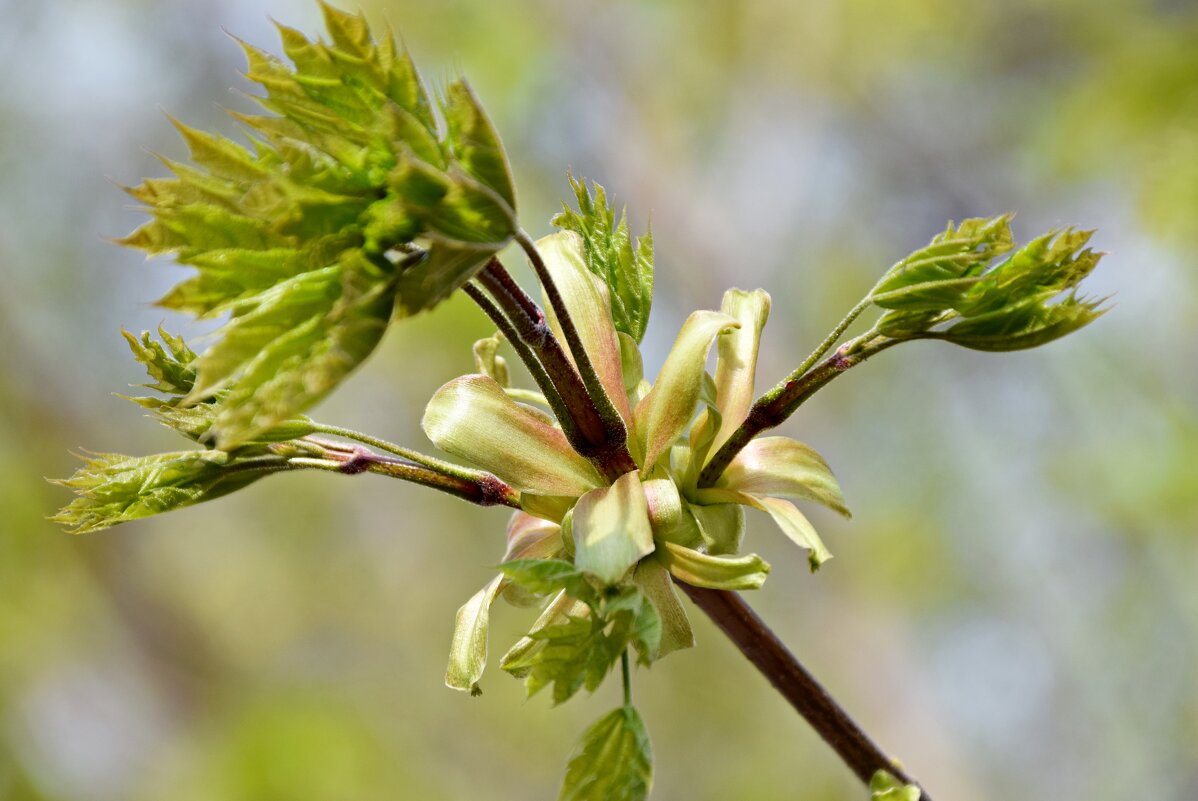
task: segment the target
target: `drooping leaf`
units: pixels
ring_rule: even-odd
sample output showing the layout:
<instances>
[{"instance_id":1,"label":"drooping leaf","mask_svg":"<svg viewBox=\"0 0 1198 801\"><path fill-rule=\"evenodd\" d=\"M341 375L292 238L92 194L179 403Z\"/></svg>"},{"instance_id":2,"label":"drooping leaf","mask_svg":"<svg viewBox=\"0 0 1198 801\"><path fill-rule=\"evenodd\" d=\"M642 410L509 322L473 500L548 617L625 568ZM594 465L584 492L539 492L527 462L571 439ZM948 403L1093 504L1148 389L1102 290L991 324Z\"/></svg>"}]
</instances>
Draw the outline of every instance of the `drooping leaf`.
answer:
<instances>
[{"instance_id":1,"label":"drooping leaf","mask_svg":"<svg viewBox=\"0 0 1198 801\"><path fill-rule=\"evenodd\" d=\"M648 664L659 652L662 636L662 620L653 604L634 586L599 592L588 577L568 562L552 560L519 560L499 566L509 579L538 594L558 593L526 637L505 654L500 666L506 671L524 679L529 696L552 685L554 704L563 703L583 688L594 692L629 647L635 648L642 662Z\"/></svg>"},{"instance_id":2,"label":"drooping leaf","mask_svg":"<svg viewBox=\"0 0 1198 801\"><path fill-rule=\"evenodd\" d=\"M575 549L575 566L595 576L610 586L617 584L634 564L654 550L653 536L645 494L637 471L632 471L620 477L610 486L592 490L581 497L574 508L572 526Z\"/></svg>"},{"instance_id":3,"label":"drooping leaf","mask_svg":"<svg viewBox=\"0 0 1198 801\"><path fill-rule=\"evenodd\" d=\"M422 423L426 435L442 450L475 463L522 491L554 496L578 496L604 484L593 467L570 447L563 433L530 410L514 402L493 379L482 375L466 375L450 381L436 392L426 408Z\"/></svg>"},{"instance_id":4,"label":"drooping leaf","mask_svg":"<svg viewBox=\"0 0 1198 801\"><path fill-rule=\"evenodd\" d=\"M631 337L637 344L643 340L651 307L653 290L653 248L651 231L633 242L628 229L626 212L622 212L617 223L614 209L610 208L604 188L593 181L594 194L587 188L585 179L578 180L568 176L578 204L578 212L568 206L552 220L554 226L580 234L587 268L602 280L607 287L612 317L617 330Z\"/></svg>"},{"instance_id":5,"label":"drooping leaf","mask_svg":"<svg viewBox=\"0 0 1198 801\"><path fill-rule=\"evenodd\" d=\"M812 572L818 570L821 565L832 557L811 523L794 504L784 499L743 493L738 493L741 502L769 514L787 537L798 546L808 551L808 560Z\"/></svg>"},{"instance_id":6,"label":"drooping leaf","mask_svg":"<svg viewBox=\"0 0 1198 801\"><path fill-rule=\"evenodd\" d=\"M94 454L84 457L84 465L70 478L53 482L72 489L77 497L50 519L77 534L102 530L121 523L148 517L216 498L242 488L275 470L282 469L284 459L249 453L239 458L217 451L186 451L137 457L118 454Z\"/></svg>"},{"instance_id":7,"label":"drooping leaf","mask_svg":"<svg viewBox=\"0 0 1198 801\"><path fill-rule=\"evenodd\" d=\"M770 565L754 553L737 557L710 555L668 542L662 544L656 555L673 576L695 586L727 590L744 590L761 588L770 570Z\"/></svg>"},{"instance_id":8,"label":"drooping leaf","mask_svg":"<svg viewBox=\"0 0 1198 801\"><path fill-rule=\"evenodd\" d=\"M816 501L846 516L849 514L840 486L824 459L809 446L787 437L761 437L752 441L742 449L721 475L714 488L698 490L695 496L703 503L735 502L733 498L723 494L723 490L767 496Z\"/></svg>"},{"instance_id":9,"label":"drooping leaf","mask_svg":"<svg viewBox=\"0 0 1198 801\"><path fill-rule=\"evenodd\" d=\"M648 734L642 719L634 706L623 706L602 717L585 731L569 762L558 801L646 801L653 784L653 756Z\"/></svg>"},{"instance_id":10,"label":"drooping leaf","mask_svg":"<svg viewBox=\"0 0 1198 801\"><path fill-rule=\"evenodd\" d=\"M695 643L694 636L688 617L679 600L668 572L657 559L645 559L638 563L634 576L634 580L637 586L656 610L661 622L661 635L659 647L653 659L659 659L674 651L692 647Z\"/></svg>"},{"instance_id":11,"label":"drooping leaf","mask_svg":"<svg viewBox=\"0 0 1198 801\"><path fill-rule=\"evenodd\" d=\"M478 684L486 665L490 607L502 588L503 576L497 576L470 599L457 612L445 682L450 688L469 692L473 695L482 694Z\"/></svg>"}]
</instances>

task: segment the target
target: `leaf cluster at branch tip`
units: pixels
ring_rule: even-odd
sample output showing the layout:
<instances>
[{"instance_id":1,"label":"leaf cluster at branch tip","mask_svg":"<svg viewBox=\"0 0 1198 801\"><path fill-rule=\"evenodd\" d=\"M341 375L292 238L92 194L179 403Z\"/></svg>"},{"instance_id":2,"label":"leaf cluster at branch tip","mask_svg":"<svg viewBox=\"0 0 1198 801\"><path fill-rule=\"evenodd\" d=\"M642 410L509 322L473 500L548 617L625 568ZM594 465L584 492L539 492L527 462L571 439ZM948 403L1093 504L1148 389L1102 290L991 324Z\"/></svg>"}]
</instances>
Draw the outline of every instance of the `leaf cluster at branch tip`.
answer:
<instances>
[{"instance_id":1,"label":"leaf cluster at branch tip","mask_svg":"<svg viewBox=\"0 0 1198 801\"><path fill-rule=\"evenodd\" d=\"M313 41L279 24L283 50L292 65L247 44L248 78L266 90L257 100L271 115L232 114L246 127L249 146L175 122L190 151L191 165L163 159L174 177L150 179L127 191L145 205L153 219L121 242L153 254L167 253L198 271L159 300L162 306L204 317L230 315L215 343L194 361L195 381L185 403L196 404L222 394L209 434L220 449L232 449L318 402L374 350L392 316L415 314L444 300L508 243L516 231L514 191L505 153L494 128L464 80L452 82L438 100L441 124L408 53L399 49L392 35L374 39L362 15L352 16L322 3L330 42Z\"/></svg>"}]
</instances>

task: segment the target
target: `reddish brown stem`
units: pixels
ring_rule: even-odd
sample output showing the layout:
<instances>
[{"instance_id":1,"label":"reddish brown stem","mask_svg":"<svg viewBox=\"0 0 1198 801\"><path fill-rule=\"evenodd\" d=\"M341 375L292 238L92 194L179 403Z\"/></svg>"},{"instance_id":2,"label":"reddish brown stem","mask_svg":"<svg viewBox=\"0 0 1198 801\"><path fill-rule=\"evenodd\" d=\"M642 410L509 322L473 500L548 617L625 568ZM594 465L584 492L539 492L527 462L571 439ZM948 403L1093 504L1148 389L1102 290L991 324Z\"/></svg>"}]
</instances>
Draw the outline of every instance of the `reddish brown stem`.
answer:
<instances>
[{"instance_id":1,"label":"reddish brown stem","mask_svg":"<svg viewBox=\"0 0 1198 801\"><path fill-rule=\"evenodd\" d=\"M807 670L738 593L702 588L676 581L679 586L808 722L862 782L868 784L877 771L886 770L904 783L917 784L881 750ZM932 801L927 793L921 789L921 801Z\"/></svg>"},{"instance_id":2,"label":"reddish brown stem","mask_svg":"<svg viewBox=\"0 0 1198 801\"><path fill-rule=\"evenodd\" d=\"M626 432L621 423L617 430L604 420L578 372L548 325L543 311L520 287L497 259L492 259L476 278L503 311L520 341L532 351L552 381L568 414L569 422L563 421L563 430L575 450L592 461L611 480L637 468L626 446Z\"/></svg>"}]
</instances>

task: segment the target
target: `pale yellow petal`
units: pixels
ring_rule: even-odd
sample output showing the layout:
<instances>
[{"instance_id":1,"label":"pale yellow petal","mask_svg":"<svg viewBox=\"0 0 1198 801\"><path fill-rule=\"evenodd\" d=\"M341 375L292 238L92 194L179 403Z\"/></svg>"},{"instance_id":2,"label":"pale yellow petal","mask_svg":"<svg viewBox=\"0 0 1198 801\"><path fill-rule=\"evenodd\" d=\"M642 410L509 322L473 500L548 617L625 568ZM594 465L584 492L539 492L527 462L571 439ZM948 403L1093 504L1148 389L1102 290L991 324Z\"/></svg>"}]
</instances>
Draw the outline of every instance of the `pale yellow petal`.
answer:
<instances>
[{"instance_id":1,"label":"pale yellow petal","mask_svg":"<svg viewBox=\"0 0 1198 801\"><path fill-rule=\"evenodd\" d=\"M699 398L707 355L713 341L722 331L739 326L738 322L724 314L710 311L697 311L692 313L684 324L651 390L639 402L634 413L636 434L644 459L643 466L647 472L671 446L691 421Z\"/></svg>"},{"instance_id":2,"label":"pale yellow petal","mask_svg":"<svg viewBox=\"0 0 1198 801\"><path fill-rule=\"evenodd\" d=\"M466 375L450 381L437 391L426 408L422 425L427 436L442 450L472 462L520 490L542 495L577 496L604 483L589 462L573 450L560 430L548 424L530 410L512 401L494 379L481 375Z\"/></svg>"},{"instance_id":3,"label":"pale yellow petal","mask_svg":"<svg viewBox=\"0 0 1198 801\"><path fill-rule=\"evenodd\" d=\"M587 354L607 394L626 422L632 420L621 365L621 346L612 320L608 290L603 281L588 270L585 263L581 237L573 231L562 231L536 241L536 246L563 300L585 348ZM545 302L546 314L560 341L565 341L550 304Z\"/></svg>"}]
</instances>

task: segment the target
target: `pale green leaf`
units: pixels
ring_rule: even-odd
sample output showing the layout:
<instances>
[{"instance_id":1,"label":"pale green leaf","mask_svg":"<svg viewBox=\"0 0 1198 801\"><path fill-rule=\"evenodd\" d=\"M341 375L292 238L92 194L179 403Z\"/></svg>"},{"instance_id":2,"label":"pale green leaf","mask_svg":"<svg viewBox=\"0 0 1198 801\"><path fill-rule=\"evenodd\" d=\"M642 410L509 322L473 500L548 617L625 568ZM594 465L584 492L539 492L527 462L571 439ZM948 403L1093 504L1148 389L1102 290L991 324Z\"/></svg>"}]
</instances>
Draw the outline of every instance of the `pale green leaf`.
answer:
<instances>
[{"instance_id":1,"label":"pale green leaf","mask_svg":"<svg viewBox=\"0 0 1198 801\"><path fill-rule=\"evenodd\" d=\"M761 588L770 570L770 565L754 553L738 557L709 555L671 543L665 542L657 552L657 556L673 576L695 586L727 590L746 590Z\"/></svg>"},{"instance_id":2,"label":"pale green leaf","mask_svg":"<svg viewBox=\"0 0 1198 801\"><path fill-rule=\"evenodd\" d=\"M571 448L561 431L544 422L540 416L512 401L493 379L482 375L468 375L452 380L437 391L426 408L422 423L425 433L442 450L468 460L493 473L522 492L556 496L579 496L604 483L591 465Z\"/></svg>"},{"instance_id":3,"label":"pale green leaf","mask_svg":"<svg viewBox=\"0 0 1198 801\"><path fill-rule=\"evenodd\" d=\"M659 659L674 651L692 647L695 643L689 619L679 600L668 572L656 558L642 559L638 564L634 574L634 582L656 610L661 622L661 632L660 643L654 658Z\"/></svg>"},{"instance_id":4,"label":"pale green leaf","mask_svg":"<svg viewBox=\"0 0 1198 801\"><path fill-rule=\"evenodd\" d=\"M609 585L616 585L637 561L654 550L653 535L646 498L638 473L634 471L621 476L610 486L592 490L581 497L574 508L572 526L575 548L575 563L578 568L595 576Z\"/></svg>"},{"instance_id":5,"label":"pale green leaf","mask_svg":"<svg viewBox=\"0 0 1198 801\"><path fill-rule=\"evenodd\" d=\"M490 608L502 588L503 576L497 576L470 599L457 612L445 682L450 688L469 692L473 695L481 694L478 682L482 675L487 659L487 645Z\"/></svg>"},{"instance_id":6,"label":"pale green leaf","mask_svg":"<svg viewBox=\"0 0 1198 801\"><path fill-rule=\"evenodd\" d=\"M560 624L568 619L583 617L589 614L589 608L585 603L570 596L566 591L562 590L551 599L528 633L509 649L500 660L500 668L518 678L525 678L530 671L531 659L535 652L544 647L544 641L535 637L538 633L551 626Z\"/></svg>"},{"instance_id":7,"label":"pale green leaf","mask_svg":"<svg viewBox=\"0 0 1198 801\"><path fill-rule=\"evenodd\" d=\"M648 798L653 782L653 755L647 731L639 714L633 706L623 706L604 716L586 730L569 762L558 801L643 801Z\"/></svg>"},{"instance_id":8,"label":"pale green leaf","mask_svg":"<svg viewBox=\"0 0 1198 801\"><path fill-rule=\"evenodd\" d=\"M643 465L646 470L650 469L684 431L694 415L705 371L704 367L707 355L713 341L722 331L740 326L738 322L724 314L708 311L697 311L692 313L684 324L651 390L638 404L634 413L636 434L645 457Z\"/></svg>"}]
</instances>

